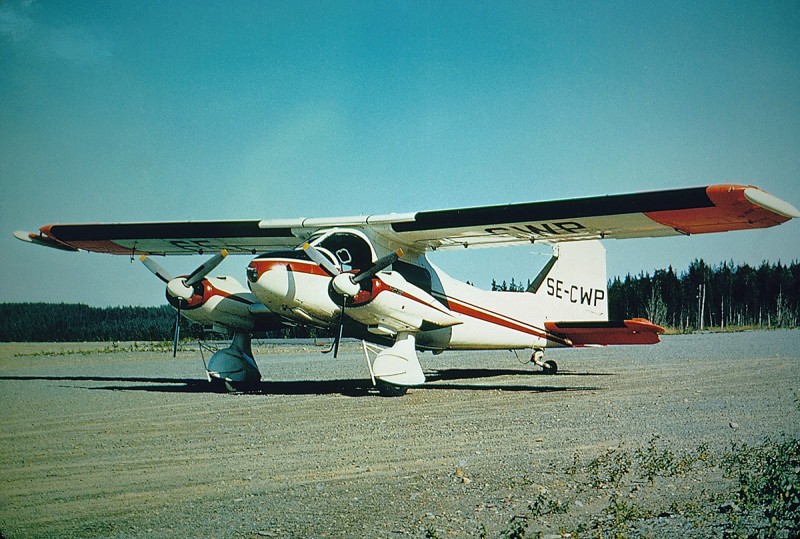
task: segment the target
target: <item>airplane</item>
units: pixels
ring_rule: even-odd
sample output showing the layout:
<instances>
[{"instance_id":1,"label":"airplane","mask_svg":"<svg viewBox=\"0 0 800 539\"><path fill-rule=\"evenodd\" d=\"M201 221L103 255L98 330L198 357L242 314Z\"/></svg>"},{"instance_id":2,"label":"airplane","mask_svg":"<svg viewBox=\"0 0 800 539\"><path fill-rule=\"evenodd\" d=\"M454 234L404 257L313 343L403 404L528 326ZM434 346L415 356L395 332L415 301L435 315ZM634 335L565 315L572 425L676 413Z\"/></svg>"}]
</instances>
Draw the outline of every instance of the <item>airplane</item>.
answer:
<instances>
[{"instance_id":1,"label":"airplane","mask_svg":"<svg viewBox=\"0 0 800 539\"><path fill-rule=\"evenodd\" d=\"M205 366L209 381L235 391L259 382L262 376L252 354L252 333L292 325L307 325L333 332L332 350L335 358L343 335L362 340L372 381L382 395L398 396L426 381L417 351L440 353L450 350L531 350L531 362L550 374L558 372L556 361L544 360L545 348L554 348L657 343L664 329L643 318L608 321L606 262L602 240L701 234L772 227L800 216L796 207L754 186L726 184L656 191L395 214L347 217L212 221L52 224L41 227L38 233L15 232L15 237L25 242L66 251L86 251L141 258L146 267L166 284L166 298L177 309L175 343L177 348L179 317L227 328L234 334L230 346L216 352ZM483 290L452 278L430 261L429 254L441 250L534 244L544 244L553 250L549 259L524 293ZM188 275L171 276L152 257L216 253ZM230 276L212 277L208 275L229 254L250 255L245 285Z\"/></svg>"}]
</instances>

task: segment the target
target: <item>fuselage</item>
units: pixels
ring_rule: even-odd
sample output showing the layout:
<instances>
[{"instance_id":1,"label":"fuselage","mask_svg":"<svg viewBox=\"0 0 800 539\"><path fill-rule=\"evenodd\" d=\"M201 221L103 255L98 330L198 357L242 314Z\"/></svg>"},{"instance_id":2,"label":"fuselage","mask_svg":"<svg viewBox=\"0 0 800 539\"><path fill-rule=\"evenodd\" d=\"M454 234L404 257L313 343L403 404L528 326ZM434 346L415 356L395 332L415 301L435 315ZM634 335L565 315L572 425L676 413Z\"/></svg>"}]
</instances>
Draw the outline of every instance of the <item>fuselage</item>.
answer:
<instances>
[{"instance_id":1,"label":"fuselage","mask_svg":"<svg viewBox=\"0 0 800 539\"><path fill-rule=\"evenodd\" d=\"M389 271L379 272L354 298L344 298L331 289L332 276L309 258L301 248L290 251L266 253L252 260L247 271L249 286L256 298L279 316L297 322L330 329L337 327L343 303L347 315L346 332L374 342L384 342L402 332L415 332L417 348L438 351L450 349L519 349L569 345L565 341L544 329L544 310L536 308L542 298L532 293L486 291L454 279L435 266L422 254L397 261ZM313 241L342 271L359 272L367 262L358 260L352 251L363 249L362 257L375 258L372 242L362 235L357 236L347 231L340 231L338 241L327 249L324 236Z\"/></svg>"}]
</instances>

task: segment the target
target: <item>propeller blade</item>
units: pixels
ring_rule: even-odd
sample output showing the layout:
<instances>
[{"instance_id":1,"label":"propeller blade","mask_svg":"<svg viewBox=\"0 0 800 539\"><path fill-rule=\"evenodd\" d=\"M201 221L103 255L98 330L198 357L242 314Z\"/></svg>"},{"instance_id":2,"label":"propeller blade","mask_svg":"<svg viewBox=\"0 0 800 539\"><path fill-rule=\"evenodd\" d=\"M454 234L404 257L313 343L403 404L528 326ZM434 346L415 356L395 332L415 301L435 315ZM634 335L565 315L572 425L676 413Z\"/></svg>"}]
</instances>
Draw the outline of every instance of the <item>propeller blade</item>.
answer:
<instances>
[{"instance_id":1,"label":"propeller blade","mask_svg":"<svg viewBox=\"0 0 800 539\"><path fill-rule=\"evenodd\" d=\"M379 272L386 268L403 256L403 251L399 247L397 250L379 259L369 268L357 274L352 280L357 284L361 282L372 278Z\"/></svg>"},{"instance_id":2,"label":"propeller blade","mask_svg":"<svg viewBox=\"0 0 800 539\"><path fill-rule=\"evenodd\" d=\"M177 349L180 333L180 321L181 311L180 306L177 309L174 334L173 353L173 357L176 357Z\"/></svg>"},{"instance_id":3,"label":"propeller blade","mask_svg":"<svg viewBox=\"0 0 800 539\"><path fill-rule=\"evenodd\" d=\"M227 250L223 249L220 253L212 257L192 272L185 280L185 286L190 287L199 282L209 273L221 263L228 254Z\"/></svg>"},{"instance_id":4,"label":"propeller blade","mask_svg":"<svg viewBox=\"0 0 800 539\"><path fill-rule=\"evenodd\" d=\"M308 255L311 260L321 267L332 276L335 276L341 273L339 269L325 256L318 250L314 247L307 243L302 246L303 249Z\"/></svg>"},{"instance_id":5,"label":"propeller blade","mask_svg":"<svg viewBox=\"0 0 800 539\"><path fill-rule=\"evenodd\" d=\"M141 255L140 259L144 264L153 274L164 282L169 283L173 278L170 273L165 270L158 262L149 258L145 255Z\"/></svg>"},{"instance_id":6,"label":"propeller blade","mask_svg":"<svg viewBox=\"0 0 800 539\"><path fill-rule=\"evenodd\" d=\"M346 296L343 296L342 306L341 308L339 320L339 327L337 336L335 337L334 346L334 352L333 356L335 360L338 355L339 344L341 340L343 332L343 328L345 311L347 299Z\"/></svg>"}]
</instances>

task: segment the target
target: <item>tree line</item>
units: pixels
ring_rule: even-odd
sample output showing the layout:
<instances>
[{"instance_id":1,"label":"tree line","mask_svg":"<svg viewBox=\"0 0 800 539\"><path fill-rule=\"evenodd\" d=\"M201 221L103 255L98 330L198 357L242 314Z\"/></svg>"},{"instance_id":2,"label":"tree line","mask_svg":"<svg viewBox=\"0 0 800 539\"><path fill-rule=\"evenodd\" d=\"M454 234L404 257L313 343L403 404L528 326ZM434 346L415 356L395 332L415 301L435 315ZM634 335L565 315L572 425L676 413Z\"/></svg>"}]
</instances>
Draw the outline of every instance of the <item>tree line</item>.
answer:
<instances>
[{"instance_id":1,"label":"tree line","mask_svg":"<svg viewBox=\"0 0 800 539\"><path fill-rule=\"evenodd\" d=\"M693 261L685 272L677 273L672 268L655 270L652 274L643 272L636 276L616 277L608 283L609 318L618 320L637 317L644 317L659 325L680 331L696 330L711 327L754 327L758 328L781 327L797 327L800 323L800 263L796 261L789 264L763 262L757 267L729 262L711 267L701 259ZM492 280L492 290L523 292L532 284L517 283L513 278L509 281Z\"/></svg>"},{"instance_id":2,"label":"tree line","mask_svg":"<svg viewBox=\"0 0 800 539\"><path fill-rule=\"evenodd\" d=\"M176 310L170 305L147 307L122 306L116 307L92 307L84 304L22 303L0 303L0 342L90 342L125 341L172 341L174 334ZM180 339L224 339L233 336L223 329L199 324L180 316ZM310 338L320 336L322 332L315 328L300 326L286 326L280 329L259 334L259 338Z\"/></svg>"},{"instance_id":3,"label":"tree line","mask_svg":"<svg viewBox=\"0 0 800 539\"><path fill-rule=\"evenodd\" d=\"M796 261L788 265L764 262L758 267L728 262L713 267L700 260L695 260L685 272L677 273L671 268L622 278L616 277L608 283L609 319L623 319L643 316L657 324L680 331L687 331L712 327L797 327L800 323L800 263ZM82 304L0 303L0 342L32 342L131 341L169 341L174 336L175 310L169 305L153 307L92 307ZM314 337L319 331L298 326L272 332L269 337ZM181 317L181 336L185 338L204 338L206 328ZM492 289L523 292L529 287L512 279L498 283L493 279Z\"/></svg>"},{"instance_id":4,"label":"tree line","mask_svg":"<svg viewBox=\"0 0 800 539\"><path fill-rule=\"evenodd\" d=\"M165 341L173 339L175 319L175 310L169 305L154 307L135 307L129 306L100 308L79 304L19 303L0 304L0 342L52 342L115 341ZM189 337L197 328L191 328L188 320L182 317L181 334Z\"/></svg>"},{"instance_id":5,"label":"tree line","mask_svg":"<svg viewBox=\"0 0 800 539\"><path fill-rule=\"evenodd\" d=\"M670 267L666 270L655 270L653 274L641 273L637 276L616 277L609 284L609 316L612 320L643 316L657 324L681 331L703 329L714 326L723 328L732 326L764 328L781 327L797 327L800 320L800 264L796 261L789 264L763 262L757 267L727 262L711 267L702 260L694 260L686 271L678 274Z\"/></svg>"}]
</instances>

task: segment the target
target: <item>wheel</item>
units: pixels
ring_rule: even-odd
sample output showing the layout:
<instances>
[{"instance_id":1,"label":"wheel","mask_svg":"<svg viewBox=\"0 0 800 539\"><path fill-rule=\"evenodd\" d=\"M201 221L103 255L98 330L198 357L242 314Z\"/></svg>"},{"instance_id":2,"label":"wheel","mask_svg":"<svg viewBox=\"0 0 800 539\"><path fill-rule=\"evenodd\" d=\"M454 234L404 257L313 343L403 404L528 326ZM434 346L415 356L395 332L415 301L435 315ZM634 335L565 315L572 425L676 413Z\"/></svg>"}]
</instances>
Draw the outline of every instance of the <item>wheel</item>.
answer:
<instances>
[{"instance_id":1,"label":"wheel","mask_svg":"<svg viewBox=\"0 0 800 539\"><path fill-rule=\"evenodd\" d=\"M211 390L216 393L228 393L229 391L227 387L227 383L223 380L218 378L212 377L210 381Z\"/></svg>"},{"instance_id":2,"label":"wheel","mask_svg":"<svg viewBox=\"0 0 800 539\"><path fill-rule=\"evenodd\" d=\"M235 382L231 382L225 381L225 387L228 393L252 393L258 391L259 386L258 382L249 381Z\"/></svg>"},{"instance_id":3,"label":"wheel","mask_svg":"<svg viewBox=\"0 0 800 539\"><path fill-rule=\"evenodd\" d=\"M401 386L384 382L386 381L376 380L376 386L381 396L388 397L398 397L403 396L407 393L408 387L406 386Z\"/></svg>"},{"instance_id":4,"label":"wheel","mask_svg":"<svg viewBox=\"0 0 800 539\"><path fill-rule=\"evenodd\" d=\"M556 374L558 370L557 364L554 360L549 360L544 362L543 366L543 370L544 374L550 374L548 375Z\"/></svg>"},{"instance_id":5,"label":"wheel","mask_svg":"<svg viewBox=\"0 0 800 539\"><path fill-rule=\"evenodd\" d=\"M257 389L257 385L252 382L232 382L218 378L213 378L210 380L212 391L219 393L246 393L255 391Z\"/></svg>"}]
</instances>

